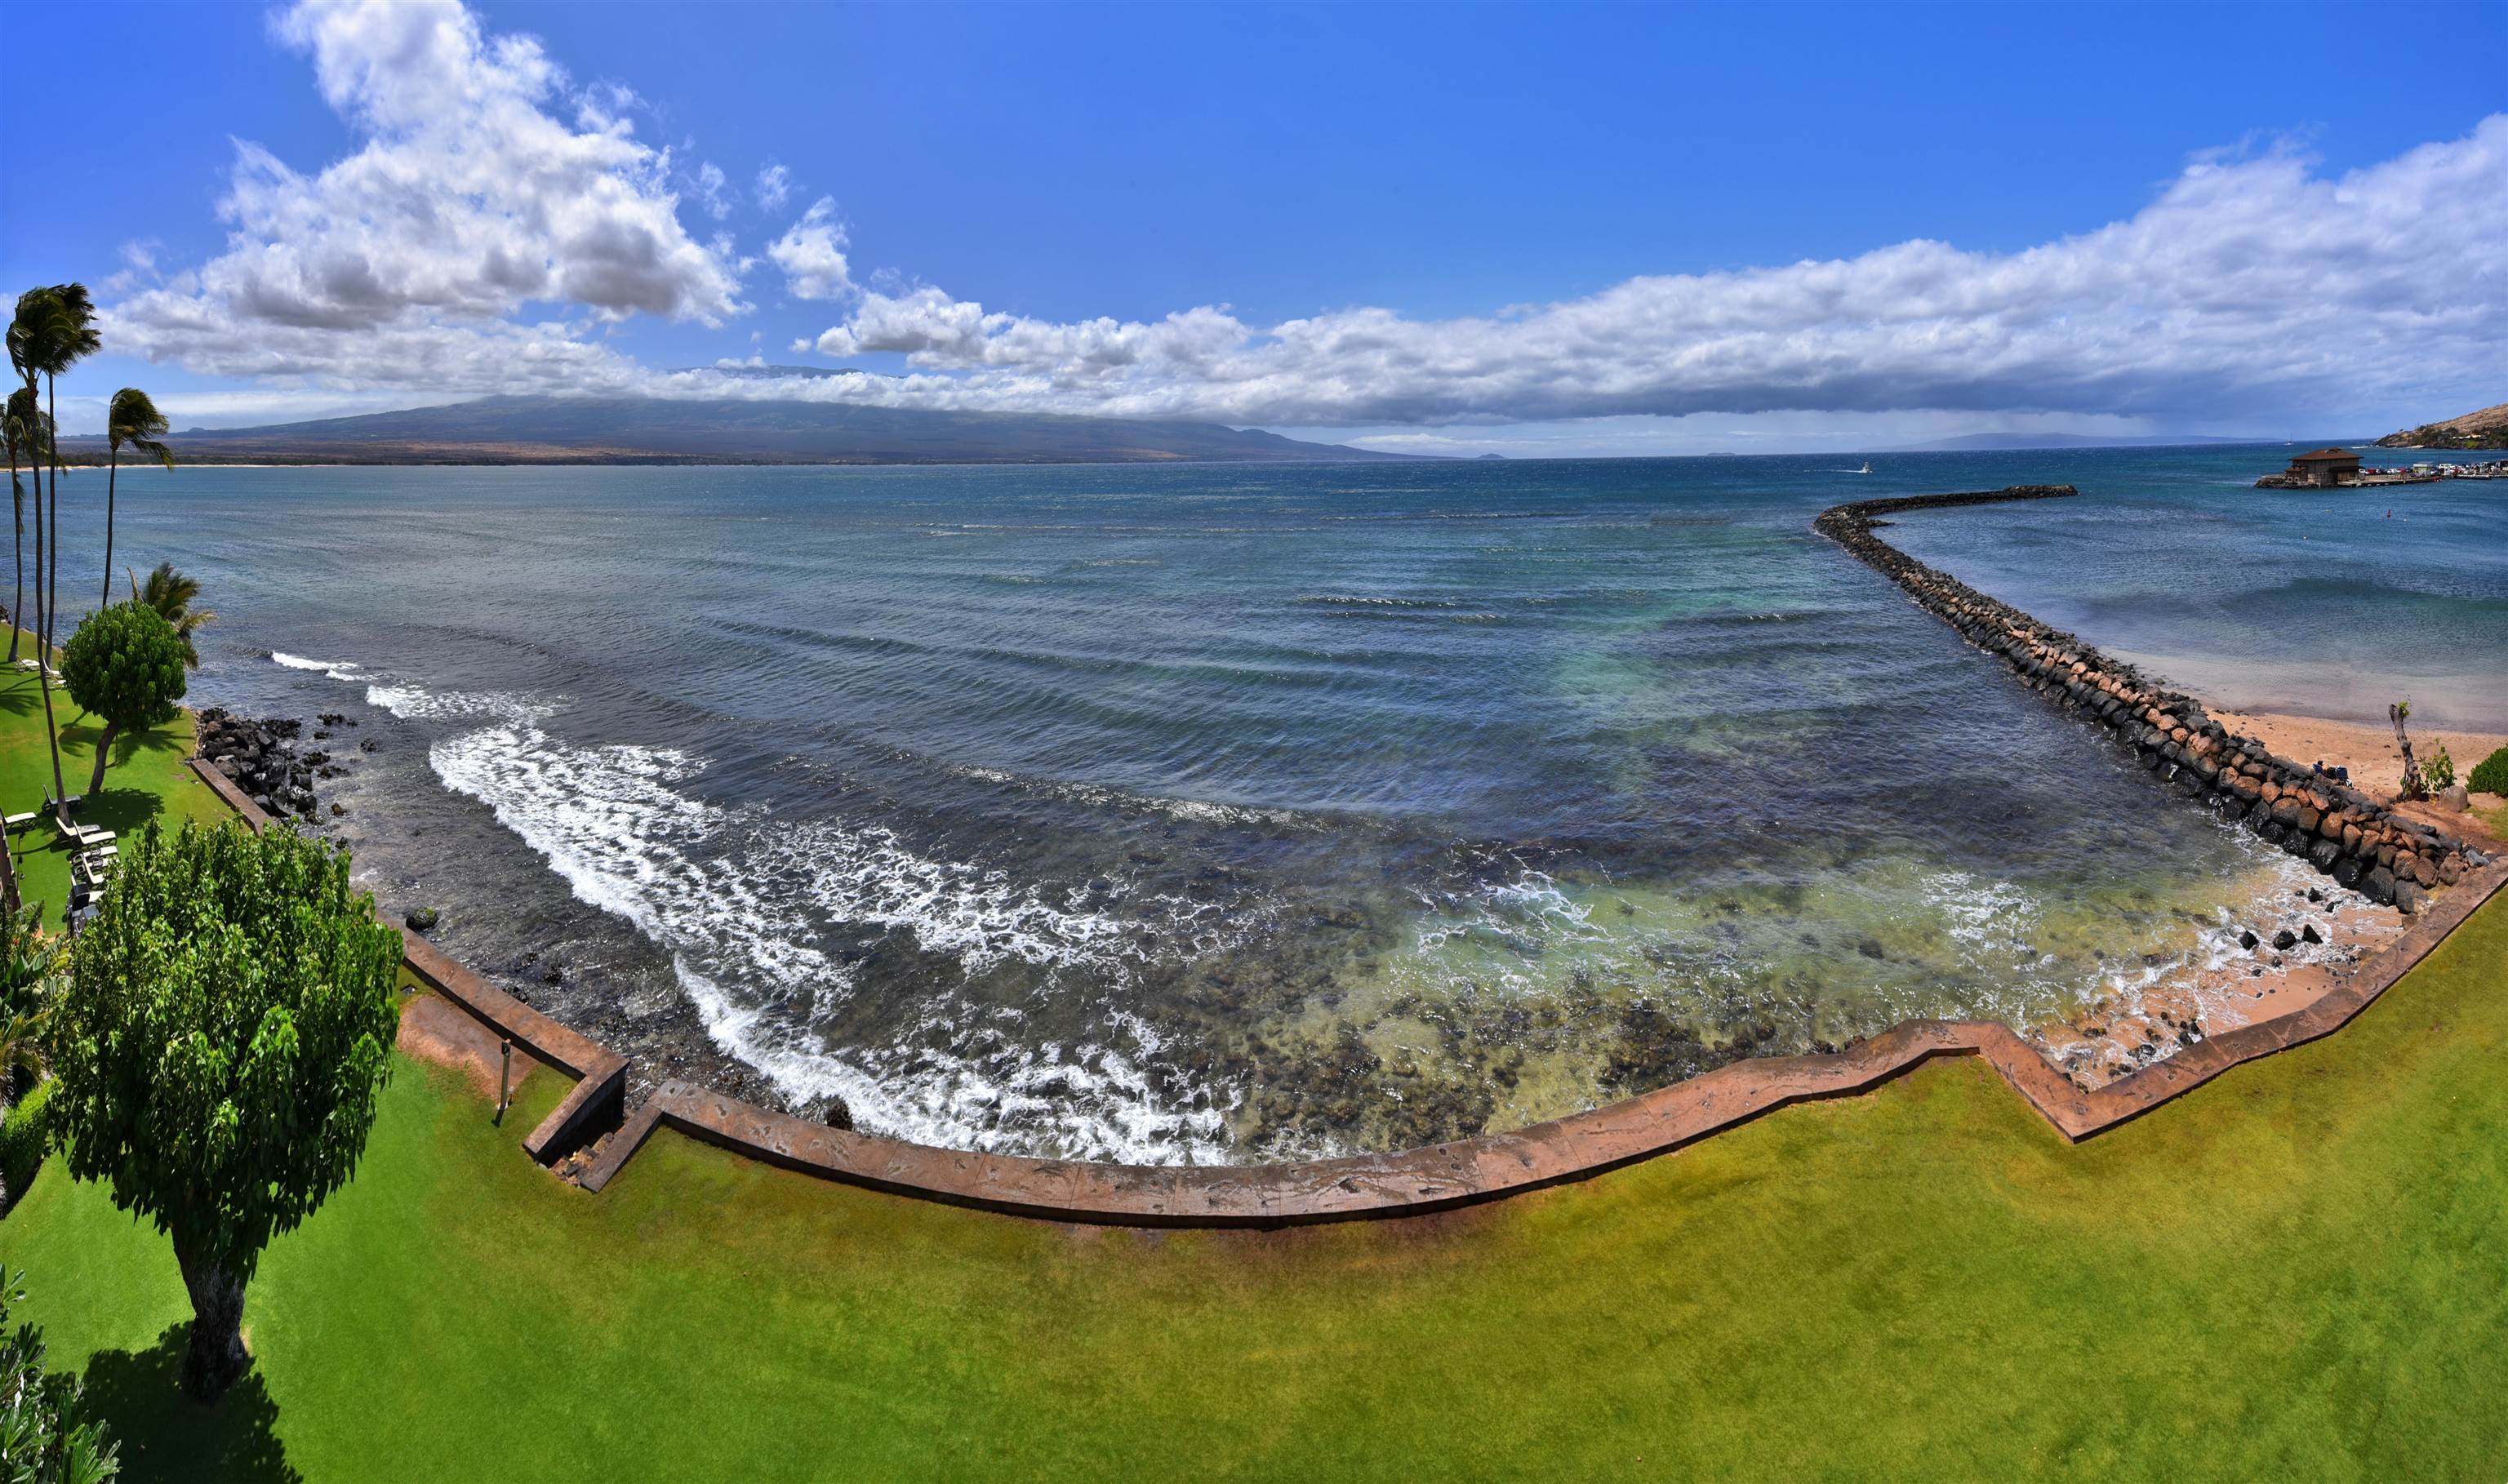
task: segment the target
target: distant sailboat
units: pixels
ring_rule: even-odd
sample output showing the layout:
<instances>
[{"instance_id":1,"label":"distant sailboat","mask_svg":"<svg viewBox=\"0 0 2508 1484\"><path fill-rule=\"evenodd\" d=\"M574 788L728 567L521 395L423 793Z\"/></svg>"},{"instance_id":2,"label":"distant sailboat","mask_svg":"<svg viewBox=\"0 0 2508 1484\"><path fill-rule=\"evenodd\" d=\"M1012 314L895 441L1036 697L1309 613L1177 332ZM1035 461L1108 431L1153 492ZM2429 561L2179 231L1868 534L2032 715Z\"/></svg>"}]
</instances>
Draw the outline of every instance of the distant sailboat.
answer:
<instances>
[{"instance_id":1,"label":"distant sailboat","mask_svg":"<svg viewBox=\"0 0 2508 1484\"><path fill-rule=\"evenodd\" d=\"M1867 475L1873 471L1867 460L1855 473L1859 474Z\"/></svg>"}]
</instances>

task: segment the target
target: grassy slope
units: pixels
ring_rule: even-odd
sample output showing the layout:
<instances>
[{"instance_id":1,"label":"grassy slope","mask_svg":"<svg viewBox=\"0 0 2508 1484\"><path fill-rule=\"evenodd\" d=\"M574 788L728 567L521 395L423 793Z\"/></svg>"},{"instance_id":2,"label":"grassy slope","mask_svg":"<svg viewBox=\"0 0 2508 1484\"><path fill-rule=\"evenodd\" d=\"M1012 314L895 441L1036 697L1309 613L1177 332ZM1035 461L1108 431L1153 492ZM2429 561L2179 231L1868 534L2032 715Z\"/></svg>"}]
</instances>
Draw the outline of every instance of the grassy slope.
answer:
<instances>
[{"instance_id":1,"label":"grassy slope","mask_svg":"<svg viewBox=\"0 0 2508 1484\"><path fill-rule=\"evenodd\" d=\"M541 1072L500 1132L474 1094L438 1071L401 1062L358 1180L268 1256L248 1312L260 1372L216 1414L193 1412L170 1392L184 1302L165 1243L50 1167L0 1230L0 1259L30 1269L56 1358L80 1363L132 1443L135 1477L263 1476L284 1465L313 1479L1058 1475L1411 1476L1431 1448L1455 1451L1430 1471L1465 1475L1684 1471L1723 1477L2499 1478L2508 1460L2508 908L2494 905L2342 1035L2247 1068L2084 1147L2066 1147L1975 1062L1936 1063L1869 1097L1789 1110L1678 1155L1575 1186L1441 1219L1259 1235L1071 1231L857 1192L764 1169L661 1134L601 1198L558 1185L513 1147L563 1086Z\"/></svg>"},{"instance_id":2,"label":"grassy slope","mask_svg":"<svg viewBox=\"0 0 2508 1484\"><path fill-rule=\"evenodd\" d=\"M79 822L130 834L152 817L170 827L186 817L213 820L227 816L223 804L183 765L193 749L193 724L188 714L167 725L116 740L103 790L81 808ZM53 791L52 764L43 727L43 703L34 673L0 666L0 804L4 813L38 810ZM69 851L47 822L9 837L18 864L23 900L47 904L47 921L57 927L69 888ZM60 730L62 779L73 795L86 791L101 727L55 688L55 720ZM21 635L21 656L35 653L31 635ZM5 636L0 636L0 655L5 655Z\"/></svg>"}]
</instances>

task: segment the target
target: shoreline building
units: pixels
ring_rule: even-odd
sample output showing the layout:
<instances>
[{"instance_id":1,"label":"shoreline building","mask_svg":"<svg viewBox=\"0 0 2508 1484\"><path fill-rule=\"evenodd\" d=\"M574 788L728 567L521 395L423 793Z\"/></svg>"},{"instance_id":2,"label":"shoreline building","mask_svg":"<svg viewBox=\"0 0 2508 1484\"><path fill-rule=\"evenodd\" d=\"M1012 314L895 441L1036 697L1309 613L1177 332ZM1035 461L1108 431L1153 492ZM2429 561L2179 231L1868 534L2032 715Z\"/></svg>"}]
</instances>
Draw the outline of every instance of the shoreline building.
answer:
<instances>
[{"instance_id":1,"label":"shoreline building","mask_svg":"<svg viewBox=\"0 0 2508 1484\"><path fill-rule=\"evenodd\" d=\"M2295 457L2282 478L2287 484L2305 487L2331 487L2359 478L2362 461L2360 455L2339 448L2324 448Z\"/></svg>"}]
</instances>

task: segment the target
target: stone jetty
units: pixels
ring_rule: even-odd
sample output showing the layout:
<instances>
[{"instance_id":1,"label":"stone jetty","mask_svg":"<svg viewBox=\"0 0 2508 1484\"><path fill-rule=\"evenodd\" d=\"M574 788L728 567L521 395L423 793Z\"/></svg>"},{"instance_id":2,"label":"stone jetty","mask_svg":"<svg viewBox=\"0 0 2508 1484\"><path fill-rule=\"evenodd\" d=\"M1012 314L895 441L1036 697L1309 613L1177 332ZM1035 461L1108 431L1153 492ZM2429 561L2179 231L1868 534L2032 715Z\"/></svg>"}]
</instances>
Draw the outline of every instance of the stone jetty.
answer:
<instances>
[{"instance_id":1,"label":"stone jetty","mask_svg":"<svg viewBox=\"0 0 2508 1484\"><path fill-rule=\"evenodd\" d=\"M2377 799L2275 754L2215 722L2199 703L2096 649L1904 554L1873 533L1890 514L1920 509L2074 497L2075 487L2055 485L1860 501L1831 507L1813 526L1896 582L1919 604L1959 630L1972 644L2001 658L2030 688L2105 728L2168 787L2306 861L2339 883L2412 914L2424 907L2428 893L2445 888L2487 862L2483 853L2452 835L2398 814Z\"/></svg>"}]
</instances>

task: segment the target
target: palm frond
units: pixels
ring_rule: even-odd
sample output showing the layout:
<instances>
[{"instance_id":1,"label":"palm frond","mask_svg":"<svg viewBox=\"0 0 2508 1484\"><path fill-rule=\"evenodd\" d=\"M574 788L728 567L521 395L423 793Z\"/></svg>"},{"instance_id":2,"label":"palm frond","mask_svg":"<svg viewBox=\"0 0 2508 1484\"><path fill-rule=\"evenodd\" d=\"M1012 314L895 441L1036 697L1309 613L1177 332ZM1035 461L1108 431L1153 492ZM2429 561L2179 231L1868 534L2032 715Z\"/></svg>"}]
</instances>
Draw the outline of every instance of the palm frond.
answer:
<instances>
[{"instance_id":1,"label":"palm frond","mask_svg":"<svg viewBox=\"0 0 2508 1484\"><path fill-rule=\"evenodd\" d=\"M93 324L94 311L85 285L76 282L27 290L19 296L7 339L11 361L22 377L37 374L56 376L98 349L101 340Z\"/></svg>"},{"instance_id":2,"label":"palm frond","mask_svg":"<svg viewBox=\"0 0 2508 1484\"><path fill-rule=\"evenodd\" d=\"M107 424L108 442L114 448L130 447L171 467L171 454L158 438L169 430L169 422L143 390L127 387L114 393L109 402Z\"/></svg>"},{"instance_id":3,"label":"palm frond","mask_svg":"<svg viewBox=\"0 0 2508 1484\"><path fill-rule=\"evenodd\" d=\"M200 581L177 571L170 562L164 562L152 571L147 580L134 586L134 598L166 617L183 643L187 667L197 669L199 661L193 636L202 627L217 618L215 612L191 608L201 592Z\"/></svg>"}]
</instances>

